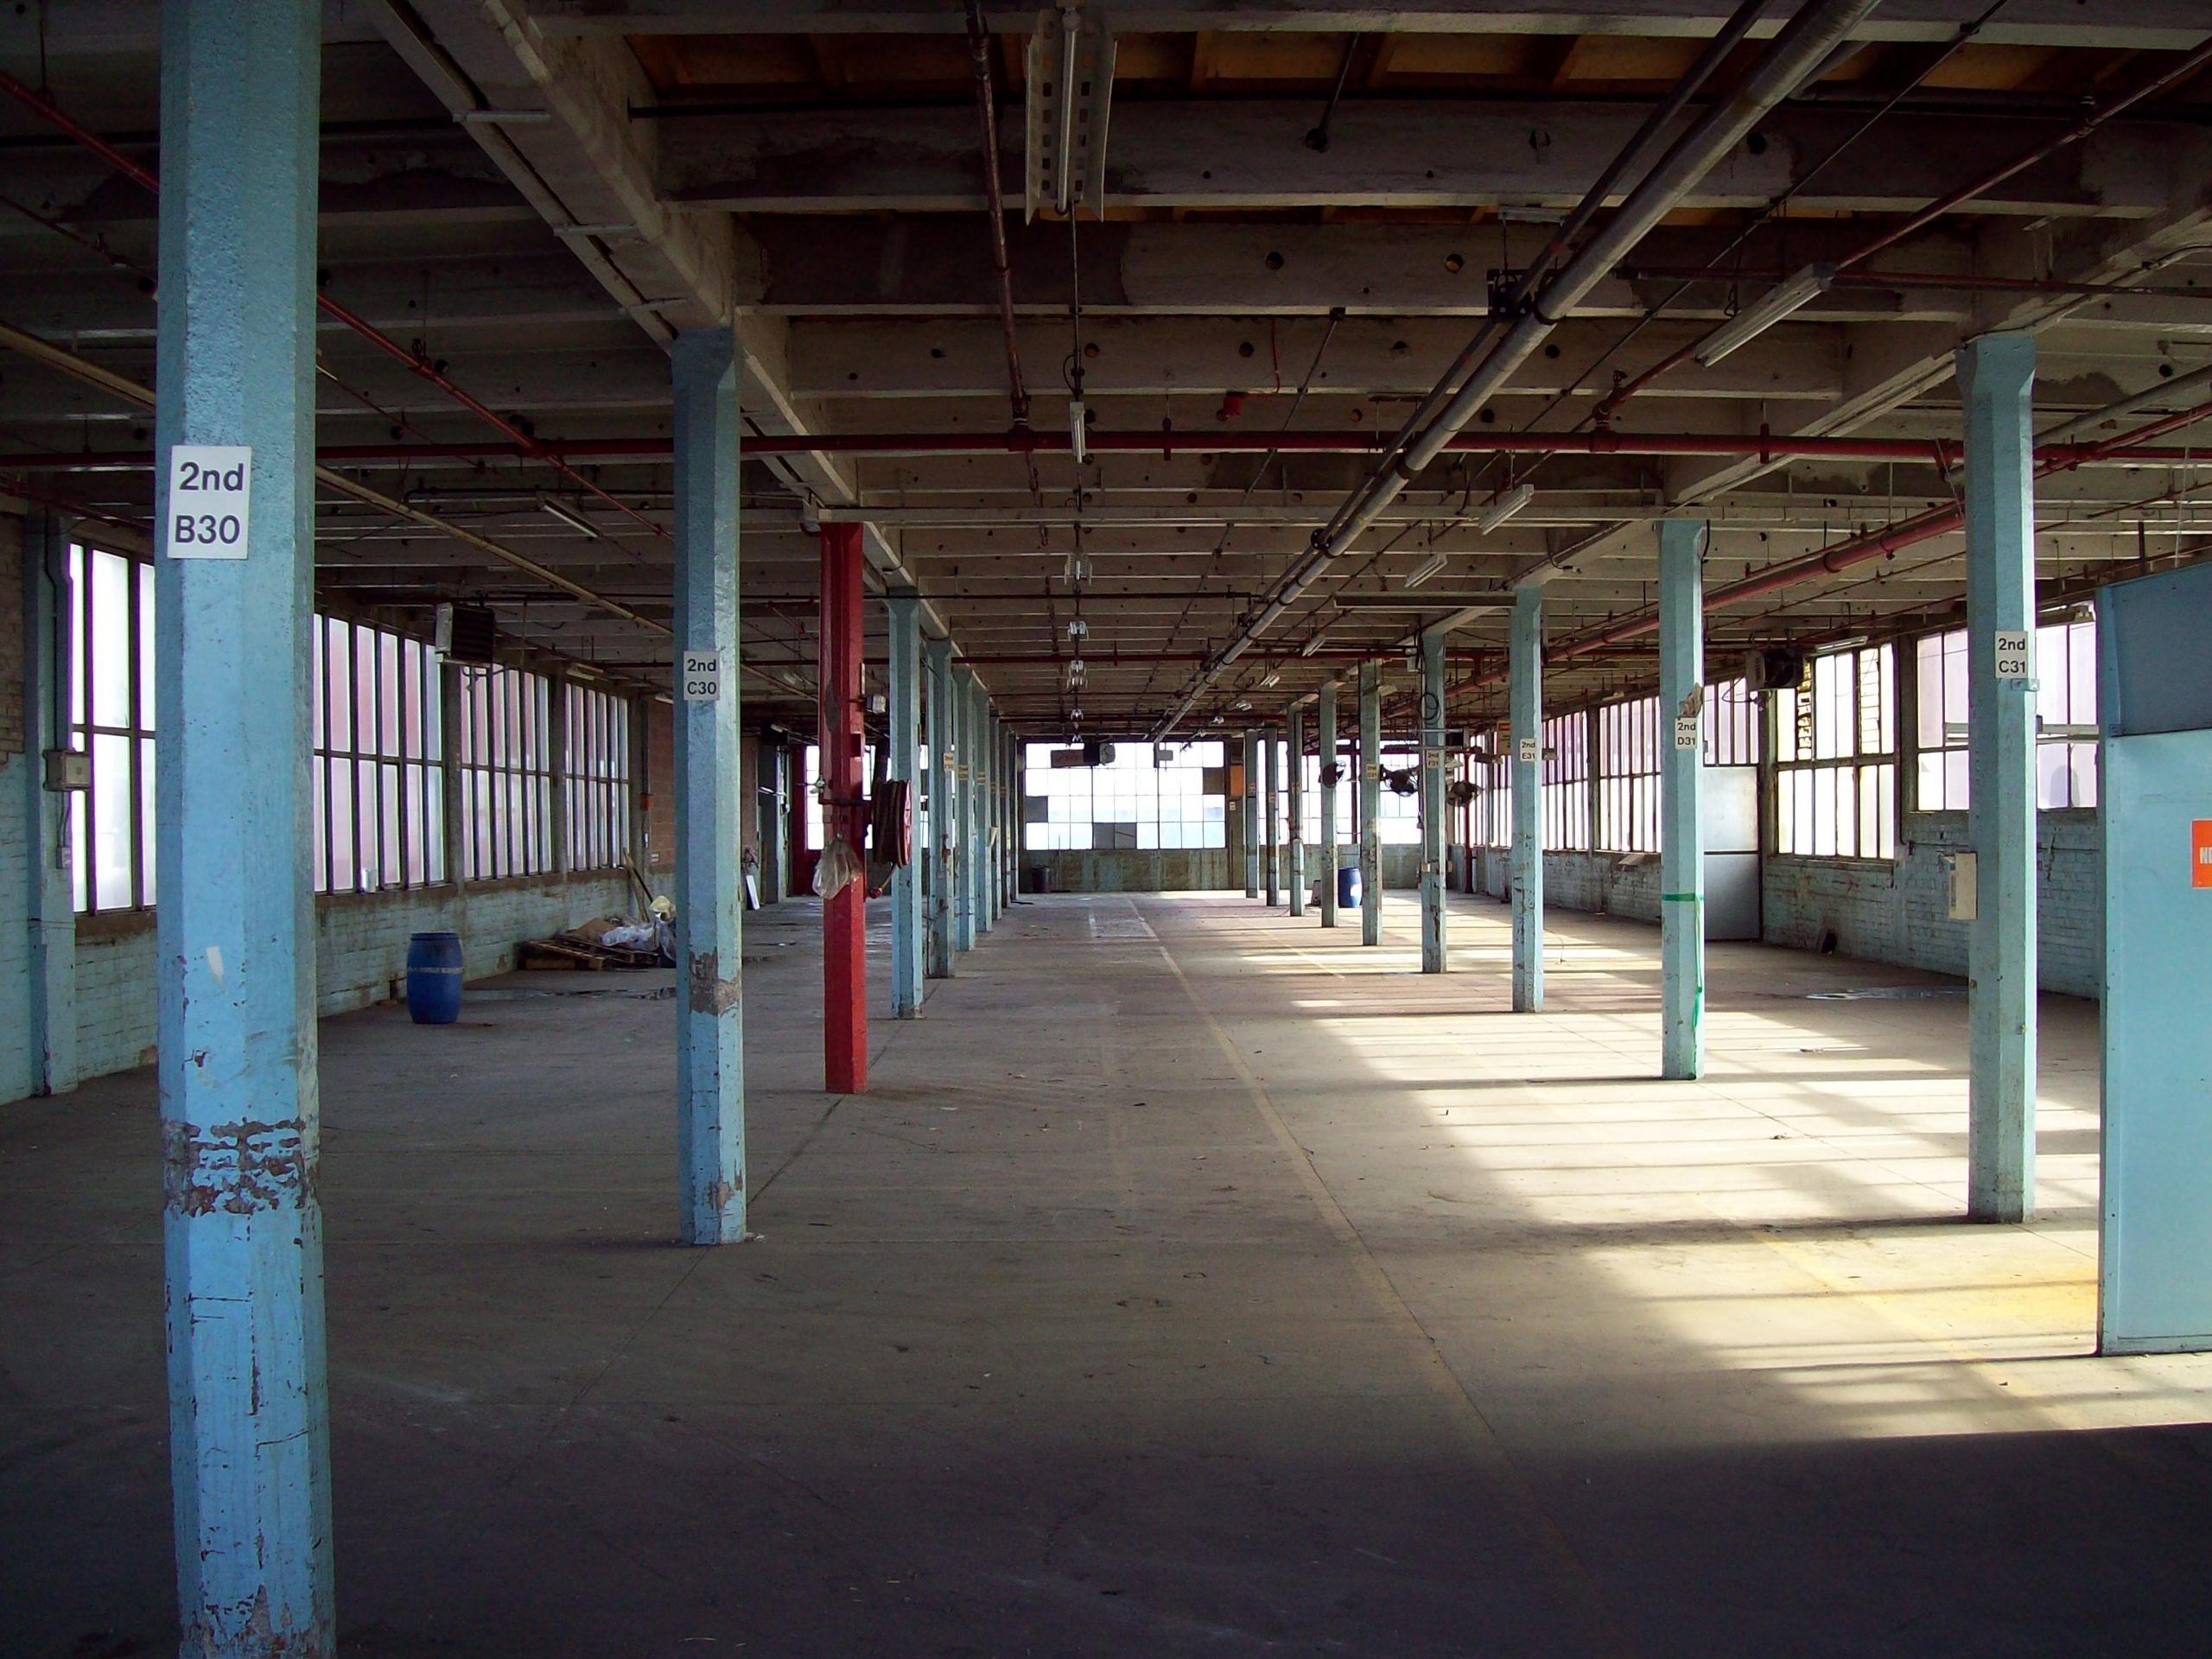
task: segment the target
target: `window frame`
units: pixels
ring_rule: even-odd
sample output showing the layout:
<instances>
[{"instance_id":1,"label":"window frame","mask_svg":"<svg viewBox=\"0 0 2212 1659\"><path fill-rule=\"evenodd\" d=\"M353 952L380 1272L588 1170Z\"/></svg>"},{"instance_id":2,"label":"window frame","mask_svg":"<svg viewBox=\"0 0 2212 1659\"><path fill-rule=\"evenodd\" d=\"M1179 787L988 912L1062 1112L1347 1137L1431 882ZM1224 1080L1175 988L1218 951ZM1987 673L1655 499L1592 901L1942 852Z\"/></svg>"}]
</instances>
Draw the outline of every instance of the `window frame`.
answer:
<instances>
[{"instance_id":1,"label":"window frame","mask_svg":"<svg viewBox=\"0 0 2212 1659\"><path fill-rule=\"evenodd\" d=\"M79 914L150 911L156 898L155 839L156 690L153 682L156 566L152 560L89 541L73 539L67 548L68 585L69 681L65 722L70 746L85 755L88 779L85 789L71 791L68 810L73 910ZM124 777L126 895L106 901L97 846L101 800L115 781L100 762L119 743ZM124 620L105 643L97 639L105 600L96 598L94 575L103 559L122 572ZM125 714L121 723L102 719L99 674L106 657L100 645L122 646L124 661L120 692Z\"/></svg>"},{"instance_id":2,"label":"window frame","mask_svg":"<svg viewBox=\"0 0 2212 1659\"><path fill-rule=\"evenodd\" d=\"M472 882L540 877L555 874L551 833L553 765L550 741L550 681L546 676L509 664L459 664L461 683L458 765L461 784L462 880ZM512 696L499 690L512 686Z\"/></svg>"},{"instance_id":3,"label":"window frame","mask_svg":"<svg viewBox=\"0 0 2212 1659\"><path fill-rule=\"evenodd\" d=\"M313 802L313 890L318 893L356 893L416 890L446 881L442 661L433 645L397 630L318 612L313 616L310 660L314 683L309 774ZM333 690L337 684L333 645L341 636L345 640L343 734ZM350 849L346 880L340 881L338 858L341 837ZM374 798L374 811L364 815L364 771ZM367 707L363 708L364 667L369 674ZM361 878L372 867L378 879L371 885ZM346 809L340 828L340 773ZM364 834L374 845L365 859Z\"/></svg>"},{"instance_id":4,"label":"window frame","mask_svg":"<svg viewBox=\"0 0 2212 1659\"><path fill-rule=\"evenodd\" d=\"M1590 737L1592 724L1585 709L1546 717L1543 721L1540 768L1543 852L1590 851L1592 835Z\"/></svg>"},{"instance_id":5,"label":"window frame","mask_svg":"<svg viewBox=\"0 0 2212 1659\"><path fill-rule=\"evenodd\" d=\"M1226 744L1218 739L1198 739L1172 746L1175 756L1164 766L1158 759L1158 744L1118 743L1115 760L1105 766L1052 767L1050 752L1068 746L1032 741L1022 748L1022 849L1027 852L1226 850L1227 843ZM1208 773L1221 780L1222 789L1208 788ZM1110 786L1101 798L1102 778ZM1099 817L1102 801L1109 817Z\"/></svg>"},{"instance_id":6,"label":"window frame","mask_svg":"<svg viewBox=\"0 0 2212 1659\"><path fill-rule=\"evenodd\" d=\"M2097 739L2096 620L2094 614L2037 625L2036 774L2037 810L2094 810L2100 791ZM1916 635L1912 639L1915 705L1913 727L1912 807L1917 812L1967 811L1971 802L1967 730L1968 633L1962 626ZM2067 799L2054 799L2050 756L2062 753ZM2054 712L2063 716L2056 730L2045 734ZM2087 711L2074 706L2085 695ZM1949 718L1955 706L1961 718Z\"/></svg>"},{"instance_id":7,"label":"window frame","mask_svg":"<svg viewBox=\"0 0 2212 1659\"><path fill-rule=\"evenodd\" d=\"M620 869L629 859L632 822L631 798L632 700L619 692L570 679L563 681L566 707L561 781L567 835L566 867L570 871Z\"/></svg>"},{"instance_id":8,"label":"window frame","mask_svg":"<svg viewBox=\"0 0 2212 1659\"><path fill-rule=\"evenodd\" d=\"M1885 639L1809 657L1799 686L1774 691L1773 847L1777 856L1895 862L1900 855L1898 782L1903 773L1903 718L1898 706L1900 683L1894 642ZM1848 685L1838 687L1845 671L1825 671L1823 664L1850 661ZM1821 801L1827 791L1826 836Z\"/></svg>"},{"instance_id":9,"label":"window frame","mask_svg":"<svg viewBox=\"0 0 2212 1659\"><path fill-rule=\"evenodd\" d=\"M1660 850L1662 768L1660 698L1656 693L1605 704L1592 712L1596 735L1593 850L1613 853L1656 853Z\"/></svg>"}]
</instances>

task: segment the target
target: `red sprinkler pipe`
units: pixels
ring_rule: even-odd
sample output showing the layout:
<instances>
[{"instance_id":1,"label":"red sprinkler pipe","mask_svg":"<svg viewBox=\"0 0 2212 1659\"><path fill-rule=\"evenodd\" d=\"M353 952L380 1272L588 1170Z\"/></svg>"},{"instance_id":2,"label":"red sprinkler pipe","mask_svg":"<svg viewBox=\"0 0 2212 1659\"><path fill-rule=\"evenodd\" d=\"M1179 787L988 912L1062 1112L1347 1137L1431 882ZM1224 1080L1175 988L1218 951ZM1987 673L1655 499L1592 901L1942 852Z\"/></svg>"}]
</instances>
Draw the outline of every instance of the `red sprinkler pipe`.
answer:
<instances>
[{"instance_id":1,"label":"red sprinkler pipe","mask_svg":"<svg viewBox=\"0 0 2212 1659\"><path fill-rule=\"evenodd\" d=\"M2087 137L2129 109L2191 78L2212 62L2212 39L2207 39L2173 67L2137 89L2091 111L2072 127L1931 203L1900 224L1835 263L1845 271L1893 246L1959 207Z\"/></svg>"},{"instance_id":2,"label":"red sprinkler pipe","mask_svg":"<svg viewBox=\"0 0 2212 1659\"><path fill-rule=\"evenodd\" d=\"M1817 554L1774 565L1707 594L1706 609L1717 609L1796 585L1800 582L1883 557L1961 528L1965 519L1962 507L1948 506L1931 510L1846 541ZM2052 446L2069 454L2052 457L2042 451L2032 474L2037 478L2095 461L2101 452L2133 447L2138 441L2212 416L2212 401L2147 423L2101 444ZM1549 660L1577 657L1654 632L1658 625L1656 611L1609 623L1567 637L1547 652ZM1480 682L1494 683L1502 675Z\"/></svg>"},{"instance_id":3,"label":"red sprinkler pipe","mask_svg":"<svg viewBox=\"0 0 2212 1659\"><path fill-rule=\"evenodd\" d=\"M658 537L666 539L670 532L585 476L535 438L471 395L429 363L338 302L318 292L315 302L320 309L502 433L519 453L531 459L545 461L589 494L616 508ZM73 118L57 105L1 70L0 90L156 197L160 194L159 177Z\"/></svg>"}]
</instances>

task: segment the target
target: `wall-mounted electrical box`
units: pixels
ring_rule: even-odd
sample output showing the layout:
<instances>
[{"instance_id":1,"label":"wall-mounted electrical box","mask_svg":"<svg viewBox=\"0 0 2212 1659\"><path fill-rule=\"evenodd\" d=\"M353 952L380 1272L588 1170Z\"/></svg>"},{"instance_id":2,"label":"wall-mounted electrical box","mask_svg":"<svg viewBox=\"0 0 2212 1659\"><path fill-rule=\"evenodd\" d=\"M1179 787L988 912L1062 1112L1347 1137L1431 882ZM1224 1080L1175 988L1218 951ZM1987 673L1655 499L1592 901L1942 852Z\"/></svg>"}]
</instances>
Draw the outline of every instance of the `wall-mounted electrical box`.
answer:
<instances>
[{"instance_id":1,"label":"wall-mounted electrical box","mask_svg":"<svg viewBox=\"0 0 2212 1659\"><path fill-rule=\"evenodd\" d=\"M1962 849L1946 854L1943 860L1947 878L1947 915L1953 921L1971 922L1978 918L1978 859L1976 852Z\"/></svg>"},{"instance_id":2,"label":"wall-mounted electrical box","mask_svg":"<svg viewBox=\"0 0 2212 1659\"><path fill-rule=\"evenodd\" d=\"M43 753L45 786L48 791L59 792L87 790L90 780L89 756L86 753L71 749L48 749Z\"/></svg>"}]
</instances>

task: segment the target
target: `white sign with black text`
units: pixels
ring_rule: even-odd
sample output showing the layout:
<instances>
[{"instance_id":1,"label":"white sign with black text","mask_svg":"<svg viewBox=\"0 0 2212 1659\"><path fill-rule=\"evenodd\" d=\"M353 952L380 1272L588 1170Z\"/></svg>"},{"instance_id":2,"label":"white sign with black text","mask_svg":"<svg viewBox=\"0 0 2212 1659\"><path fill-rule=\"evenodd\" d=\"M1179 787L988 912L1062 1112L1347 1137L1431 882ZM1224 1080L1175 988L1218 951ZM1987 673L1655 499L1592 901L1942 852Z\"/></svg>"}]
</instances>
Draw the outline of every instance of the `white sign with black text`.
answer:
<instances>
[{"instance_id":1,"label":"white sign with black text","mask_svg":"<svg viewBox=\"0 0 2212 1659\"><path fill-rule=\"evenodd\" d=\"M1994 677L1999 681L2025 681L2032 677L2031 631L1993 630Z\"/></svg>"},{"instance_id":2,"label":"white sign with black text","mask_svg":"<svg viewBox=\"0 0 2212 1659\"><path fill-rule=\"evenodd\" d=\"M1673 731L1674 747L1676 751L1694 751L1699 747L1701 735L1700 727L1701 716L1694 714L1676 715L1674 720Z\"/></svg>"},{"instance_id":3,"label":"white sign with black text","mask_svg":"<svg viewBox=\"0 0 2212 1659\"><path fill-rule=\"evenodd\" d=\"M680 680L683 700L687 702L712 702L719 700L721 672L720 652L713 651L694 651L687 648L682 651Z\"/></svg>"},{"instance_id":4,"label":"white sign with black text","mask_svg":"<svg viewBox=\"0 0 2212 1659\"><path fill-rule=\"evenodd\" d=\"M251 450L248 446L177 444L171 450L163 546L168 558L244 560L249 550Z\"/></svg>"}]
</instances>

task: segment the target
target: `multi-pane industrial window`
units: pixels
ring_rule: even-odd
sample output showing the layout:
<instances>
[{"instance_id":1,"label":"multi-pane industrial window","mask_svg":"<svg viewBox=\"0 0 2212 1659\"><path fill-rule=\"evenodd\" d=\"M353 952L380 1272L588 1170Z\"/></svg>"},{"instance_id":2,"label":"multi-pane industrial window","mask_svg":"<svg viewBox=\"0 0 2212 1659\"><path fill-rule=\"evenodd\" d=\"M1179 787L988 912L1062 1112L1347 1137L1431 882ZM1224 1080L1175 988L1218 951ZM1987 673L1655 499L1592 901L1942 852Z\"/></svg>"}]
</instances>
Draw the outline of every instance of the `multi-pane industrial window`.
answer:
<instances>
[{"instance_id":1,"label":"multi-pane industrial window","mask_svg":"<svg viewBox=\"0 0 2212 1659\"><path fill-rule=\"evenodd\" d=\"M463 876L470 880L549 872L553 867L550 826L550 683L543 677L505 665L461 669L461 750Z\"/></svg>"},{"instance_id":2,"label":"multi-pane industrial window","mask_svg":"<svg viewBox=\"0 0 2212 1659\"><path fill-rule=\"evenodd\" d=\"M81 910L126 909L154 903L154 572L152 565L73 543L69 549L70 720L73 747L90 756L90 786L72 795L70 835L75 908Z\"/></svg>"},{"instance_id":3,"label":"multi-pane industrial window","mask_svg":"<svg viewBox=\"0 0 2212 1659\"><path fill-rule=\"evenodd\" d=\"M1599 731L1598 848L1605 851L1652 852L1659 850L1661 771L1660 701L1652 696L1602 707L1596 713Z\"/></svg>"},{"instance_id":4,"label":"multi-pane industrial window","mask_svg":"<svg viewBox=\"0 0 2212 1659\"><path fill-rule=\"evenodd\" d=\"M1883 643L1813 658L1805 684L1776 692L1777 851L1790 855L1888 859L1895 856L1897 741L1892 649Z\"/></svg>"},{"instance_id":5,"label":"multi-pane industrial window","mask_svg":"<svg viewBox=\"0 0 2212 1659\"><path fill-rule=\"evenodd\" d=\"M379 628L317 615L312 624L314 683L312 787L315 824L313 885L317 892L369 892L442 880L445 872L439 670L435 652L417 641Z\"/></svg>"},{"instance_id":6,"label":"multi-pane industrial window","mask_svg":"<svg viewBox=\"0 0 2212 1659\"><path fill-rule=\"evenodd\" d=\"M2035 659L2037 721L2037 771L2038 806L2048 809L2094 806L2096 800L2096 687L2094 621L2086 618L2038 628ZM1967 746L1968 645L1964 629L1921 638L1916 643L1917 758L1915 804L1922 810L1965 810L1969 804Z\"/></svg>"},{"instance_id":7,"label":"multi-pane industrial window","mask_svg":"<svg viewBox=\"0 0 2212 1659\"><path fill-rule=\"evenodd\" d=\"M1758 763L1759 735L1758 700L1742 677L1707 684L1703 715L1703 757L1706 765L1719 766L1751 766Z\"/></svg>"},{"instance_id":8,"label":"multi-pane industrial window","mask_svg":"<svg viewBox=\"0 0 2212 1659\"><path fill-rule=\"evenodd\" d=\"M630 831L630 744L629 705L623 697L571 683L566 688L567 736L564 773L569 868L578 870L619 867L628 855Z\"/></svg>"},{"instance_id":9,"label":"multi-pane industrial window","mask_svg":"<svg viewBox=\"0 0 2212 1659\"><path fill-rule=\"evenodd\" d=\"M1302 758L1301 839L1308 845L1318 844L1320 837L1321 787L1319 775L1323 760L1318 753ZM1337 762L1344 769L1335 791L1336 846L1351 845L1356 839L1357 767L1341 756Z\"/></svg>"},{"instance_id":10,"label":"multi-pane industrial window","mask_svg":"<svg viewBox=\"0 0 2212 1659\"><path fill-rule=\"evenodd\" d=\"M1544 846L1547 850L1587 850L1590 843L1590 804L1588 722L1582 712L1546 719L1543 724L1543 748L1541 763Z\"/></svg>"},{"instance_id":11,"label":"multi-pane industrial window","mask_svg":"<svg viewBox=\"0 0 2212 1659\"><path fill-rule=\"evenodd\" d=\"M1419 751L1410 750L1395 754L1385 749L1381 759L1385 777L1380 785L1377 822L1378 842L1382 845L1419 845L1421 842L1420 799L1418 792L1405 795L1391 786L1388 775L1415 769L1416 776L1420 760Z\"/></svg>"},{"instance_id":12,"label":"multi-pane industrial window","mask_svg":"<svg viewBox=\"0 0 2212 1659\"><path fill-rule=\"evenodd\" d=\"M1501 728L1490 745L1491 759L1476 759L1471 771L1477 787L1474 838L1476 845L1496 849L1510 848L1512 842L1512 763L1508 749L1509 735Z\"/></svg>"},{"instance_id":13,"label":"multi-pane industrial window","mask_svg":"<svg viewBox=\"0 0 2212 1659\"><path fill-rule=\"evenodd\" d=\"M1393 752L1386 748L1380 758L1383 776L1378 785L1377 833L1380 845L1419 845L1421 841L1419 793L1401 794L1391 786L1389 774L1412 770L1417 774L1421 754L1413 749ZM1336 845L1356 845L1358 835L1358 804L1362 775L1360 766L1347 756L1338 762L1344 770L1336 789ZM1320 757L1317 755L1304 757L1301 835L1306 845L1319 842L1320 826Z\"/></svg>"},{"instance_id":14,"label":"multi-pane industrial window","mask_svg":"<svg viewBox=\"0 0 2212 1659\"><path fill-rule=\"evenodd\" d=\"M1100 766L1052 767L1052 745L1034 742L1027 747L1024 846L1033 850L1219 849L1226 846L1225 802L1221 793L1207 791L1205 772L1224 767L1223 744L1208 740L1175 747L1122 742L1112 761Z\"/></svg>"},{"instance_id":15,"label":"multi-pane industrial window","mask_svg":"<svg viewBox=\"0 0 2212 1659\"><path fill-rule=\"evenodd\" d=\"M801 808L807 847L817 852L826 848L824 807L818 788L821 778L819 744L804 745L801 765ZM872 786L875 761L875 747L871 743L862 744L861 771L864 792Z\"/></svg>"}]
</instances>

